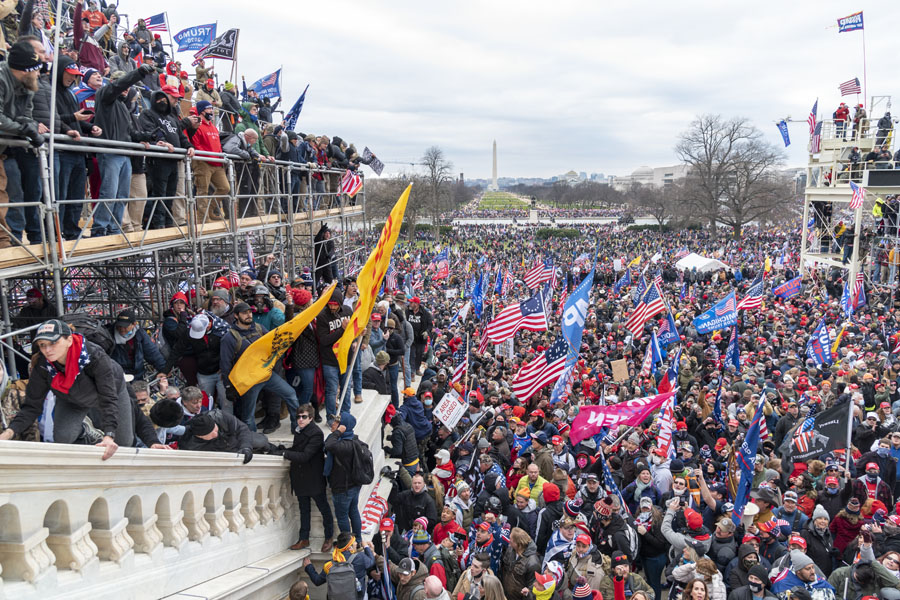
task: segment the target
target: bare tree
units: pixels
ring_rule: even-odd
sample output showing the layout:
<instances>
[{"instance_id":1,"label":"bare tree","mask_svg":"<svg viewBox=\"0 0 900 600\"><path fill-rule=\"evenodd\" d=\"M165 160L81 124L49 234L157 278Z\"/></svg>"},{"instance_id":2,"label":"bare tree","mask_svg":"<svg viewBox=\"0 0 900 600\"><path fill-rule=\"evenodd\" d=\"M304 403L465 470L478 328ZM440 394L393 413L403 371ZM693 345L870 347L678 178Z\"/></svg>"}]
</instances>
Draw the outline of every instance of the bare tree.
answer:
<instances>
[{"instance_id":1,"label":"bare tree","mask_svg":"<svg viewBox=\"0 0 900 600\"><path fill-rule=\"evenodd\" d=\"M681 136L675 147L676 155L691 168L686 180L687 198L697 213L705 216L712 236L716 236L716 223L721 222L731 226L735 237L740 237L743 225L772 211L770 187L775 168L783 162L784 156L780 150L765 142L760 131L743 118L726 119L719 115L700 115Z\"/></svg>"},{"instance_id":2,"label":"bare tree","mask_svg":"<svg viewBox=\"0 0 900 600\"><path fill-rule=\"evenodd\" d=\"M661 188L651 185L642 185L638 183L634 183L626 193L626 198L630 204L647 212L657 221L660 228L674 212L673 196L668 188Z\"/></svg>"},{"instance_id":3,"label":"bare tree","mask_svg":"<svg viewBox=\"0 0 900 600\"><path fill-rule=\"evenodd\" d=\"M452 195L450 187L453 166L451 162L446 159L443 150L437 146L430 146L424 153L421 162L425 169L424 179L430 196L428 210L432 219L436 239L440 241L440 218L444 210L444 206L448 205Z\"/></svg>"}]
</instances>

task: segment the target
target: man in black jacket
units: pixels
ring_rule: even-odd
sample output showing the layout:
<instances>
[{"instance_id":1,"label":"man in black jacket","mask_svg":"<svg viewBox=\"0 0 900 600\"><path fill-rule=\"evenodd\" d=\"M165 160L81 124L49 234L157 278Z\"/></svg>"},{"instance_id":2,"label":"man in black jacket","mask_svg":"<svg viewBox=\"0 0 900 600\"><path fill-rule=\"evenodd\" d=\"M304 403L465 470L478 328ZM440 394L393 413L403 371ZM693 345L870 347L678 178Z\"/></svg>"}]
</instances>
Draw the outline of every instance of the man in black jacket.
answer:
<instances>
[{"instance_id":1,"label":"man in black jacket","mask_svg":"<svg viewBox=\"0 0 900 600\"><path fill-rule=\"evenodd\" d=\"M186 149L188 158L193 157L193 147L185 133L180 119L176 116L175 107L181 95L178 89L167 85L161 91L153 92L149 109L143 111L139 119L139 127L150 143L167 149L170 154L175 148ZM149 228L156 229L175 226L172 211L173 197L177 194L178 170L183 166L181 161L173 158L160 156L147 159L148 198L166 198L168 199L145 204L144 218L149 220Z\"/></svg>"},{"instance_id":2,"label":"man in black jacket","mask_svg":"<svg viewBox=\"0 0 900 600\"><path fill-rule=\"evenodd\" d=\"M24 404L5 430L0 433L0 440L8 440L26 430L43 412L45 402L51 390L55 396L53 441L59 443L75 443L81 434L84 417L93 409L94 421L103 433L103 438L97 445L105 448L103 461L112 456L120 445L131 446L134 440L134 425L132 421L132 403L127 391L123 370L99 346L72 332L66 324L56 318L39 325L32 342L40 353L27 384Z\"/></svg>"},{"instance_id":3,"label":"man in black jacket","mask_svg":"<svg viewBox=\"0 0 900 600\"><path fill-rule=\"evenodd\" d=\"M285 459L290 461L290 476L292 488L298 499L301 517L301 521L298 542L291 546L291 550L300 550L309 546L311 506L310 497L314 500L322 516L325 538L320 552L330 552L333 546L334 528L334 520L326 495L326 483L324 475L324 437L322 431L313 421L315 409L309 402L299 407L297 414L297 427L291 448L285 451L283 455Z\"/></svg>"},{"instance_id":4,"label":"man in black jacket","mask_svg":"<svg viewBox=\"0 0 900 600\"><path fill-rule=\"evenodd\" d=\"M185 431L179 442L179 449L187 450L223 452L235 452L243 455L244 464L248 463L252 458L254 450L272 452L276 450L264 435L256 432L251 432L245 423L219 409L214 409L190 419L185 427Z\"/></svg>"},{"instance_id":5,"label":"man in black jacket","mask_svg":"<svg viewBox=\"0 0 900 600\"><path fill-rule=\"evenodd\" d=\"M331 422L331 433L325 441L326 460L323 472L328 479L331 489L335 515L341 532L350 532L358 539L362 539L360 514L358 508L358 503L361 486L353 484L352 472L355 453L354 444L358 442L354 433L356 419L349 412L345 412Z\"/></svg>"},{"instance_id":6,"label":"man in black jacket","mask_svg":"<svg viewBox=\"0 0 900 600\"><path fill-rule=\"evenodd\" d=\"M178 339L168 359L167 372L184 356L193 356L197 362L197 373L198 387L205 392L211 398L217 398L216 405L220 407L224 405L225 399L225 387L219 375L222 336L228 333L220 328L214 328L214 321L207 313L201 313L192 318L188 328L178 328ZM217 319L218 324L226 323Z\"/></svg>"},{"instance_id":7,"label":"man in black jacket","mask_svg":"<svg viewBox=\"0 0 900 600\"><path fill-rule=\"evenodd\" d=\"M419 470L419 459L418 448L413 427L403 419L403 412L397 412L391 419L392 432L391 435L391 445L384 447L385 452L392 458L399 458L402 464L411 476Z\"/></svg>"},{"instance_id":8,"label":"man in black jacket","mask_svg":"<svg viewBox=\"0 0 900 600\"><path fill-rule=\"evenodd\" d=\"M136 128L126 101L129 88L155 69L151 66L145 64L128 74L115 73L108 84L100 88L95 94L95 107L94 124L102 130L101 138L113 141L134 142L146 142L145 137L140 135ZM102 180L98 200L117 200L110 202L97 202L93 216L91 237L120 233L125 204L123 200L129 198L131 182L131 164L130 157L111 153L99 153L97 158Z\"/></svg>"},{"instance_id":9,"label":"man in black jacket","mask_svg":"<svg viewBox=\"0 0 900 600\"><path fill-rule=\"evenodd\" d=\"M421 365L425 358L425 349L428 343L432 328L432 317L429 311L421 307L421 302L418 296L413 296L409 302L409 307L406 316L413 329L413 341L411 349L411 369L418 375L422 375L419 371Z\"/></svg>"},{"instance_id":10,"label":"man in black jacket","mask_svg":"<svg viewBox=\"0 0 900 600\"><path fill-rule=\"evenodd\" d=\"M391 403L395 408L399 409L399 394L398 387L401 363L405 352L405 348L402 336L397 330L397 321L390 317L387 321L387 326L384 334L385 342L385 350L389 356L388 369L390 383Z\"/></svg>"},{"instance_id":11,"label":"man in black jacket","mask_svg":"<svg viewBox=\"0 0 900 600\"><path fill-rule=\"evenodd\" d=\"M325 382L325 405L329 424L335 419L338 411L349 413L350 409L350 402L343 402L339 408L336 404L338 395L345 383L347 373L341 374L333 346L342 336L352 314L351 309L343 304L343 294L335 288L325 307L316 319L317 336L319 341L319 350Z\"/></svg>"},{"instance_id":12,"label":"man in black jacket","mask_svg":"<svg viewBox=\"0 0 900 600\"><path fill-rule=\"evenodd\" d=\"M420 472L412 476L411 489L400 492L394 486L389 497L389 503L396 509L397 515L396 525L399 530L404 531L410 530L415 519L425 516L428 520L428 529L429 533L437 523L439 518L434 500L427 490L424 478Z\"/></svg>"},{"instance_id":13,"label":"man in black jacket","mask_svg":"<svg viewBox=\"0 0 900 600\"><path fill-rule=\"evenodd\" d=\"M374 364L365 370L362 375L362 388L375 390L379 395L387 395L390 391L388 376L386 369L389 361L389 356L386 352L382 351L375 356Z\"/></svg>"}]
</instances>

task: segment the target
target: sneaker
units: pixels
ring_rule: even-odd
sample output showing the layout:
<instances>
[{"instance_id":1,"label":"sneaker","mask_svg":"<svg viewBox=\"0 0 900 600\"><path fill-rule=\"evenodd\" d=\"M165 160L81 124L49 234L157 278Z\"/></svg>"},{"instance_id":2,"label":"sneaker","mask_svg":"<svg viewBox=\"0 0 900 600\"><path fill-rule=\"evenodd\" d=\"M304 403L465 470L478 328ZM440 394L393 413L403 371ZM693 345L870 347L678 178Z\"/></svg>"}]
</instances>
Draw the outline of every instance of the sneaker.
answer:
<instances>
[{"instance_id":1,"label":"sneaker","mask_svg":"<svg viewBox=\"0 0 900 600\"><path fill-rule=\"evenodd\" d=\"M323 542L320 552L323 553L331 552L333 548L333 541L330 539L328 539Z\"/></svg>"},{"instance_id":2,"label":"sneaker","mask_svg":"<svg viewBox=\"0 0 900 600\"><path fill-rule=\"evenodd\" d=\"M363 397L360 395L356 395L354 398L354 403L355 403L359 404L363 402Z\"/></svg>"},{"instance_id":3,"label":"sneaker","mask_svg":"<svg viewBox=\"0 0 900 600\"><path fill-rule=\"evenodd\" d=\"M301 550L305 548L309 547L310 544L308 540L301 540L296 543L291 546L290 545L290 550Z\"/></svg>"}]
</instances>

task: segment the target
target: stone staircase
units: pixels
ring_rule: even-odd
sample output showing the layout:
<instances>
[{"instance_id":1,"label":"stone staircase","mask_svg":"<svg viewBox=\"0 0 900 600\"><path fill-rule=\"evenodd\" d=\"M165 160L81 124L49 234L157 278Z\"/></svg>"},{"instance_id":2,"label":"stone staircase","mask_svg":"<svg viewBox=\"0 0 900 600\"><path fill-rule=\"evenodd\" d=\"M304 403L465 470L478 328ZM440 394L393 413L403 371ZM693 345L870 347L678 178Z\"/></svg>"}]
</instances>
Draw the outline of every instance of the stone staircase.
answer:
<instances>
[{"instance_id":1,"label":"stone staircase","mask_svg":"<svg viewBox=\"0 0 900 600\"><path fill-rule=\"evenodd\" d=\"M323 537L321 515L313 508L313 532L310 550L291 551L287 548L296 541L299 528L299 509L289 486L287 461L275 456L257 456L245 466L241 456L232 454L124 448L104 463L100 462L101 449L95 447L0 441L0 596L0 600L123 598L136 600L166 598L183 600L202 598L272 600L284 598L290 586L302 575L302 559L308 555L316 562L329 558L309 551L320 548ZM364 390L364 402L350 407L358 422L356 433L373 449L376 480L361 491L359 508L361 512L385 461L381 441L381 416L390 398ZM290 433L286 429L269 437L289 443ZM378 493L386 497L391 483L385 480L378 486ZM314 598L325 590L313 588Z\"/></svg>"}]
</instances>

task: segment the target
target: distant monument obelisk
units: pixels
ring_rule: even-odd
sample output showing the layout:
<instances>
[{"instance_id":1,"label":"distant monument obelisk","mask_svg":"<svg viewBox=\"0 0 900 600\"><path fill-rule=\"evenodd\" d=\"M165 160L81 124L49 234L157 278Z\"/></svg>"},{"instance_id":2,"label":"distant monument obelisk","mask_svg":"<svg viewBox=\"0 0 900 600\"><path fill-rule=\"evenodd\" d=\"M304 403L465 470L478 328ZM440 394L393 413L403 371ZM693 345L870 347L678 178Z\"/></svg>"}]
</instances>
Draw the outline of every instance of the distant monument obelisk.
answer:
<instances>
[{"instance_id":1,"label":"distant monument obelisk","mask_svg":"<svg viewBox=\"0 0 900 600\"><path fill-rule=\"evenodd\" d=\"M489 191L499 191L498 180L497 157L497 144L495 139L493 142L493 160L492 179L492 183L488 187Z\"/></svg>"}]
</instances>

